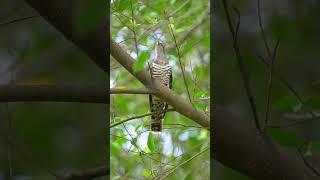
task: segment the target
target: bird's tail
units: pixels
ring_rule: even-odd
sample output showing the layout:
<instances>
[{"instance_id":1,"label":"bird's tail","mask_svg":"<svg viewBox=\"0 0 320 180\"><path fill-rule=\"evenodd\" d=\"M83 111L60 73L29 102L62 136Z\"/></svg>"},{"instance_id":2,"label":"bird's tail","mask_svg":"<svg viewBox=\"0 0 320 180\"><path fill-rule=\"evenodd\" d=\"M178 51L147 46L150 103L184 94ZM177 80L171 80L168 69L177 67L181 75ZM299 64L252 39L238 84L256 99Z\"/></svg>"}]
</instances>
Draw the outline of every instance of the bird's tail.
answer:
<instances>
[{"instance_id":1,"label":"bird's tail","mask_svg":"<svg viewBox=\"0 0 320 180\"><path fill-rule=\"evenodd\" d=\"M162 130L162 120L158 121L153 121L151 124L151 130L154 132L161 132Z\"/></svg>"}]
</instances>

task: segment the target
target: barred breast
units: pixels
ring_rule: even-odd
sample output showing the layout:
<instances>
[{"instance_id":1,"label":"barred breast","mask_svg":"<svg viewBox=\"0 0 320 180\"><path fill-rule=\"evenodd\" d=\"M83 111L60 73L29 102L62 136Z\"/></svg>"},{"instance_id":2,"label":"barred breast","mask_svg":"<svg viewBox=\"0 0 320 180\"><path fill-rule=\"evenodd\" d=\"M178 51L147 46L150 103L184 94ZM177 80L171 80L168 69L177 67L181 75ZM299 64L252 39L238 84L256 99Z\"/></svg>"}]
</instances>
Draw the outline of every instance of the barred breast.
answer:
<instances>
[{"instance_id":1,"label":"barred breast","mask_svg":"<svg viewBox=\"0 0 320 180\"><path fill-rule=\"evenodd\" d=\"M169 86L170 77L171 73L171 68L169 64L163 65L161 65L154 63L152 65L152 75L154 79L160 80L160 82L162 82L165 86Z\"/></svg>"}]
</instances>

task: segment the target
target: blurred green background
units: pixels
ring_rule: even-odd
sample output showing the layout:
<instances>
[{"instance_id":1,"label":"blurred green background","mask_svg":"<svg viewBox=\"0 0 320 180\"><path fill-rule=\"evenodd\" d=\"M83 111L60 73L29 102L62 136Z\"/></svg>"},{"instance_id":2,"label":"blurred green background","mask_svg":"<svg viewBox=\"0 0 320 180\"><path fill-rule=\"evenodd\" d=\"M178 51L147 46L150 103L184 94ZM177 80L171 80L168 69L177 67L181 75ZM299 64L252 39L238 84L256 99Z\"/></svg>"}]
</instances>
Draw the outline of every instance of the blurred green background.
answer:
<instances>
[{"instance_id":1,"label":"blurred green background","mask_svg":"<svg viewBox=\"0 0 320 180\"><path fill-rule=\"evenodd\" d=\"M319 71L320 63L319 56L320 24L317 23L320 16L320 2L312 0L304 1L293 0L291 1L281 0L261 1L261 12L263 24L269 45L273 51L277 37L280 37L280 43L274 67L278 74L279 74L288 81L306 102L309 108L318 113L320 106L320 83L319 85L320 75ZM214 74L213 81L215 85L215 89L217 102L225 107L229 110L240 120L247 119L253 122L252 113L244 90L241 77L232 47L232 42L225 15L222 6L222 1L216 1L216 10L214 13L214 33L216 58L214 58ZM239 1L236 0L232 1L228 1L230 6L236 7L239 11L241 15L241 22L239 36L239 42L246 69L249 71L254 95L257 104L260 120L265 119L268 74L266 67L259 59L257 55L267 57L261 36L258 24L257 9L257 1L253 0ZM319 146L320 138L320 120L307 120L304 123L284 128L268 128L268 135L273 138L273 141L293 151L299 146L308 144L304 148L304 155L317 170L320 170L319 162L312 160L312 157L318 155L320 150ZM305 117L310 117L306 110L292 94L278 79L274 77L271 102L270 124L277 126L281 124L287 124ZM216 179L250 179L216 161L212 163L214 167L214 175ZM236 15L231 8L232 18L236 23Z\"/></svg>"},{"instance_id":2,"label":"blurred green background","mask_svg":"<svg viewBox=\"0 0 320 180\"><path fill-rule=\"evenodd\" d=\"M107 121L107 106L102 104L34 102L18 103L9 103L9 110L12 115L12 132L18 145L13 147L12 162L13 173L15 179L56 179L48 172L62 173L75 172L104 165L106 161L105 153L107 149L105 128ZM100 69L83 53L67 40L41 17L35 17L21 21L0 25L0 84L10 83L10 69L14 69L14 83L35 85L44 84L53 84L102 85L108 82L106 74ZM105 22L105 7L101 6L101 1L96 1L83 0L78 2L79 10L74 18L74 27L81 32L87 32L101 23ZM0 0L0 23L8 22L12 20L37 15L37 13L21 0ZM8 145L5 139L5 132L0 132L0 179L8 179L9 170L7 154ZM7 124L7 113L4 102L0 104L0 125L5 128Z\"/></svg>"},{"instance_id":3,"label":"blurred green background","mask_svg":"<svg viewBox=\"0 0 320 180\"><path fill-rule=\"evenodd\" d=\"M181 61L185 67L185 74L192 102L194 106L209 113L210 107L210 67L210 32L209 1L205 0L196 1L192 0L185 1L171 0L152 1L142 0L114 0L111 4L111 38L117 43L138 62L134 66L139 69L147 66L147 62L154 57L154 48L156 40L160 39L166 46L166 54L173 71L173 91L185 98L188 99L179 63L179 56L176 50L171 28L178 43L184 37L186 33L191 32L183 42L179 44L180 49ZM167 112L164 121L164 130L160 135L152 134L150 130L150 117L139 118L114 127L110 129L111 153L110 159L111 167L111 179L159 179L163 177L175 167L209 147L209 131L203 128L198 128L198 125L191 120L175 112ZM110 95L110 120L111 124L127 118L150 112L149 99L147 95L127 94ZM210 158L209 149L189 162L177 168L167 179L194 179L198 180L209 179L210 171ZM110 68L110 88L143 88L145 87L123 68L118 62L111 57ZM147 54L145 59L140 54ZM136 49L135 42L137 42L138 54ZM200 24L192 30L195 24ZM166 14L172 14L168 18Z\"/></svg>"}]
</instances>

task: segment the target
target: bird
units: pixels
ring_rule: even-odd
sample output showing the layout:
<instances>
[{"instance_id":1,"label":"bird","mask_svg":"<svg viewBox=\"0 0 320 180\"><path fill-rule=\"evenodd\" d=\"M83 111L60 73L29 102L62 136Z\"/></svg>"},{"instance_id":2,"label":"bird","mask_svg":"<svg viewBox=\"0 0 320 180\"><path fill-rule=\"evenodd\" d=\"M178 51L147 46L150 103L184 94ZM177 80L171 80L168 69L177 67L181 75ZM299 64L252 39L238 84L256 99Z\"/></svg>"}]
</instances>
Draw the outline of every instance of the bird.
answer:
<instances>
[{"instance_id":1,"label":"bird","mask_svg":"<svg viewBox=\"0 0 320 180\"><path fill-rule=\"evenodd\" d=\"M154 79L160 81L163 85L168 87L168 88L172 89L172 69L165 55L165 47L163 43L158 40L156 43L155 50L155 55L150 65L150 72L152 79ZM149 101L151 112L153 113L151 116L151 131L154 132L161 132L162 130L162 123L166 112L162 112L168 109L168 103L166 102L162 99L153 95L149 95Z\"/></svg>"}]
</instances>

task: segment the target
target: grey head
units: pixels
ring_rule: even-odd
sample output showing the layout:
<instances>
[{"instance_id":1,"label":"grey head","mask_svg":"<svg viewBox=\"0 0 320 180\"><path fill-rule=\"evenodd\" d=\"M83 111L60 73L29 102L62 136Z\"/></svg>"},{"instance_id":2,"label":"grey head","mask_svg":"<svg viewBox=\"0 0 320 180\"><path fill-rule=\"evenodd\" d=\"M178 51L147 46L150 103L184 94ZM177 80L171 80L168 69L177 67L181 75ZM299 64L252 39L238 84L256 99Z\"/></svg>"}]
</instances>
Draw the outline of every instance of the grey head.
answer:
<instances>
[{"instance_id":1,"label":"grey head","mask_svg":"<svg viewBox=\"0 0 320 180\"><path fill-rule=\"evenodd\" d=\"M165 65L169 63L168 62L165 55L165 45L161 42L157 41L156 43L155 50L155 58L153 62L154 63L161 65Z\"/></svg>"}]
</instances>

